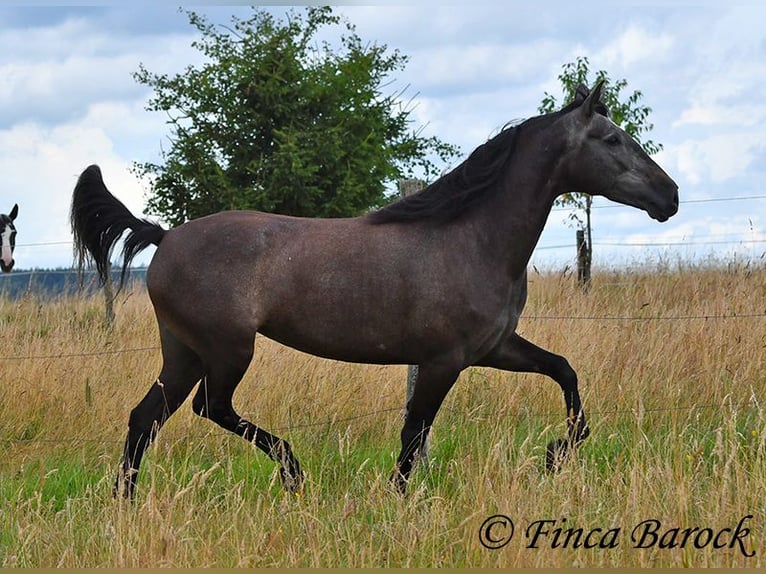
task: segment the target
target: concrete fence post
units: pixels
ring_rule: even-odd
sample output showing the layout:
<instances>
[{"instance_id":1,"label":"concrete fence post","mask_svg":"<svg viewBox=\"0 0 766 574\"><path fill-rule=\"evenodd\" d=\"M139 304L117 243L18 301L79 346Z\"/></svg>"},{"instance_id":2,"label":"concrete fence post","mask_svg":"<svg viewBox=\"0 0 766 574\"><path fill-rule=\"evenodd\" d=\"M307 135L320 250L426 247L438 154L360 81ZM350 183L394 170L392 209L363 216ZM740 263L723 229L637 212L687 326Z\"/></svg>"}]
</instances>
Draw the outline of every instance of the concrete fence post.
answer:
<instances>
[{"instance_id":1,"label":"concrete fence post","mask_svg":"<svg viewBox=\"0 0 766 574\"><path fill-rule=\"evenodd\" d=\"M406 197L414 194L421 190L426 185L423 181L416 179L401 179L398 184L400 197ZM409 404L411 398L414 392L415 385L418 377L418 365L409 365L408 367L405 410L405 417L407 416ZM427 451L427 445L424 443L418 455L421 460L426 460L428 456Z\"/></svg>"}]
</instances>

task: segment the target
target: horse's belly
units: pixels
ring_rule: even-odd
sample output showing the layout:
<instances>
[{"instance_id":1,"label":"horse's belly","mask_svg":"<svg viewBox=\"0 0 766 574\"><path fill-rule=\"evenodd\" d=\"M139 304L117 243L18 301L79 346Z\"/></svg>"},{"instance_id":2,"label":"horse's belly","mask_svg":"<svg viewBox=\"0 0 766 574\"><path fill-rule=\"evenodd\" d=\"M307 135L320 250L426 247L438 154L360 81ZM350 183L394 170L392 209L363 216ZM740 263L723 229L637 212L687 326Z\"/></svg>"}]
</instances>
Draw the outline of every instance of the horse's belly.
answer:
<instances>
[{"instance_id":1,"label":"horse's belly","mask_svg":"<svg viewBox=\"0 0 766 574\"><path fill-rule=\"evenodd\" d=\"M477 358L509 328L509 320L518 321L518 314L507 309L498 309L492 313L485 313L460 305L420 306L415 309L387 305L379 300L380 305L359 306L344 304L318 306L313 309L305 308L299 313L279 313L271 315L261 326L258 332L283 344L307 353L340 361L376 364L420 364L448 356L467 365Z\"/></svg>"},{"instance_id":2,"label":"horse's belly","mask_svg":"<svg viewBox=\"0 0 766 574\"><path fill-rule=\"evenodd\" d=\"M384 343L372 344L364 344L358 341L348 342L336 337L326 338L320 341L310 337L271 331L264 328L261 333L269 338L294 349L313 355L329 359L347 362L375 364L408 364L412 362L419 362L411 359L398 348L391 348Z\"/></svg>"}]
</instances>

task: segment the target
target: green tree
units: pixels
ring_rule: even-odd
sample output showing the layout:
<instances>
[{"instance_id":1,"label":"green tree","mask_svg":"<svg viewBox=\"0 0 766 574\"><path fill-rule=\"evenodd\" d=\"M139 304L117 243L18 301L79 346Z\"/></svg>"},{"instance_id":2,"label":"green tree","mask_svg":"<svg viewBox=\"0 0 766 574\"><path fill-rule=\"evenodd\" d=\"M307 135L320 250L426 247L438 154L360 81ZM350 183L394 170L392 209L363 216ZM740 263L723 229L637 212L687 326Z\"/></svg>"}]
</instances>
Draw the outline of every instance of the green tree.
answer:
<instances>
[{"instance_id":1,"label":"green tree","mask_svg":"<svg viewBox=\"0 0 766 574\"><path fill-rule=\"evenodd\" d=\"M558 77L563 93L563 102L569 102L573 100L579 85L592 86L603 80L605 85L601 100L606 105L611 119L635 139L647 153L654 154L662 149L662 145L644 137L654 127L648 118L652 108L640 103L643 96L641 91L635 90L626 97L622 96L622 91L627 88L627 81L623 79L612 81L605 70L599 70L592 81L588 77L590 73L588 57L578 57L575 61L564 64ZM575 193L565 193L556 200L555 205L575 208L570 217L587 236L584 258L587 269L584 281L587 285L590 275L590 263L592 259L592 237L591 218L592 198L589 194ZM561 103L557 101L556 97L546 92L538 109L539 113L549 113L561 107Z\"/></svg>"},{"instance_id":2,"label":"green tree","mask_svg":"<svg viewBox=\"0 0 766 574\"><path fill-rule=\"evenodd\" d=\"M190 22L202 36L191 45L205 55L206 63L173 76L152 74L142 64L134 76L136 81L155 90L146 110L166 112L171 131L169 149L161 151L161 163L134 163L134 171L149 183L148 210L174 224L226 209L251 209L302 216L353 216L388 202L387 184L415 175L429 179L439 172L436 161L448 162L459 150L435 137L422 137L422 128L411 130L411 104L403 100L403 91L383 94L392 84L391 74L403 68L408 58L396 51L389 52L386 46L362 42L353 25L333 13L331 7L308 7L301 13L290 10L283 21L256 7L248 19L231 18L231 26L215 26L195 12L187 12ZM339 48L317 38L323 32L340 29Z\"/></svg>"}]
</instances>

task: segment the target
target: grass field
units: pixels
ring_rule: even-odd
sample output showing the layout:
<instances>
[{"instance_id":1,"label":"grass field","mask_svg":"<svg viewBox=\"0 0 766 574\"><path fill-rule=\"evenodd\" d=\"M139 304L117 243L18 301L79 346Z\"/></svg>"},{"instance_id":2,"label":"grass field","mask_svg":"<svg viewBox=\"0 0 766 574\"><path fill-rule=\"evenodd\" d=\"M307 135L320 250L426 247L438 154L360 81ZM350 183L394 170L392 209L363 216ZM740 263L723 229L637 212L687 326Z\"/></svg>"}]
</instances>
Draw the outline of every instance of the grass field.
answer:
<instances>
[{"instance_id":1,"label":"grass field","mask_svg":"<svg viewBox=\"0 0 766 574\"><path fill-rule=\"evenodd\" d=\"M254 362L234 397L241 414L290 441L308 477L301 496L283 493L274 464L244 441L193 415L188 401L166 425L145 459L134 504L112 499L111 490L130 411L156 377L161 363L151 303L140 287L119 297L114 329L104 328L102 299L0 301L0 566L332 566L764 566L766 523L766 270L763 266L723 265L704 267L669 265L644 270L596 272L590 294L582 294L571 276L531 274L529 302L518 331L527 338L568 358L578 373L592 435L558 475L542 470L546 443L566 433L563 399L557 384L543 377L479 369L466 369L436 418L428 462L416 468L407 497L395 494L387 483L398 448L407 367L350 365L311 357L258 337ZM505 518L484 522L498 513L513 519L514 537L500 549L490 550L480 543L504 542L511 529Z\"/></svg>"}]
</instances>

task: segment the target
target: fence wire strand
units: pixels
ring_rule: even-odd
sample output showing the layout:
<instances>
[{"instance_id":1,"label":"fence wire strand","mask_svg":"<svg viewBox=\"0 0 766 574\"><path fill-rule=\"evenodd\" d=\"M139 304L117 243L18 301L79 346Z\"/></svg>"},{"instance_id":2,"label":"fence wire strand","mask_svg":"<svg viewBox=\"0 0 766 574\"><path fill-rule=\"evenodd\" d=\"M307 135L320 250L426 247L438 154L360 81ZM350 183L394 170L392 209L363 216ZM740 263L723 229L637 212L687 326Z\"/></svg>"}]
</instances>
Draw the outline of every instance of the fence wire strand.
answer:
<instances>
[{"instance_id":1,"label":"fence wire strand","mask_svg":"<svg viewBox=\"0 0 766 574\"><path fill-rule=\"evenodd\" d=\"M710 403L679 406L655 407L646 407L642 405L626 408L617 408L600 411L596 410L588 410L587 415L592 418L597 417L606 418L610 416L632 415L662 412L688 412L719 409L723 407L733 408L754 407L760 409L759 402L752 398L741 403L724 405L716 403ZM361 419L397 411L402 414L405 408L401 405L379 409L343 418L332 417L319 421L280 426L273 429L274 432L287 432L324 426L331 427L346 423L353 423ZM43 444L119 444L125 441L121 439L113 439L82 437L63 437L61 438L6 438L0 439L0 443L9 445L18 444L26 445ZM560 418L562 422L567 418L559 412L545 411L547 412L523 412L502 415L509 418L522 419L555 419ZM212 434L217 434L222 437L231 437L227 431L217 429L207 433L186 435L186 439L201 439L210 438ZM453 407L443 407L440 412L462 413L462 411Z\"/></svg>"},{"instance_id":2,"label":"fence wire strand","mask_svg":"<svg viewBox=\"0 0 766 574\"><path fill-rule=\"evenodd\" d=\"M722 314L706 314L665 316L661 315L631 316L606 315L598 316L572 315L522 315L520 320L543 321L623 321L628 322L651 321L679 321L749 319L766 318L766 311L762 312L757 312ZM94 350L69 353L57 353L34 355L18 355L0 356L0 361L16 361L49 360L123 354L160 350L160 346L146 346L131 348Z\"/></svg>"}]
</instances>

